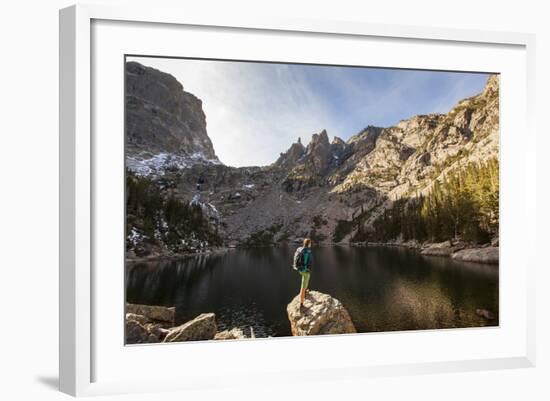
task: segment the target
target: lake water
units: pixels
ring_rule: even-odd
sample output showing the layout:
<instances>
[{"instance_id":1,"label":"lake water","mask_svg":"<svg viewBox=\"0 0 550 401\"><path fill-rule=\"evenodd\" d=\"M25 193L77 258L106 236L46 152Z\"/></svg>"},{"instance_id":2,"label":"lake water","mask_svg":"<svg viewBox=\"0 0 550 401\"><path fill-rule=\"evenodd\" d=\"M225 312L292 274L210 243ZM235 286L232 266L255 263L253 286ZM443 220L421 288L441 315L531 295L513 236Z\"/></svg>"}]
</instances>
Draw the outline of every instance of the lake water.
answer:
<instances>
[{"instance_id":1,"label":"lake water","mask_svg":"<svg viewBox=\"0 0 550 401\"><path fill-rule=\"evenodd\" d=\"M423 256L414 251L403 248L329 246L313 248L313 266L310 284L310 289L327 293L340 300L348 310L358 332L488 326L498 324L499 275L497 266L455 261L449 258ZM178 324L192 319L201 313L215 312L219 330L241 327L248 336L252 326L257 337L291 335L285 307L299 291L301 276L290 268L295 246L286 246L229 250L223 253L205 256L189 257L175 260L128 264L126 270L127 301L131 303L171 306L176 306L176 319ZM492 311L498 319L489 322L475 313L478 308Z\"/></svg>"}]
</instances>

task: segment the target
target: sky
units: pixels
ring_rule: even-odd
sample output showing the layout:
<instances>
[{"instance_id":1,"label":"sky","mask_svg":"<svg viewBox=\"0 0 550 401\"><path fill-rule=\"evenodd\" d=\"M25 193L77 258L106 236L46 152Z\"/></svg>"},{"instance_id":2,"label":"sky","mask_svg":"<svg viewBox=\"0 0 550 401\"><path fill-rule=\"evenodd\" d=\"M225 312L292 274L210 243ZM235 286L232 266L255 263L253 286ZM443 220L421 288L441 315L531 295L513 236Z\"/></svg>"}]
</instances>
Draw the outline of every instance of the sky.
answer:
<instances>
[{"instance_id":1,"label":"sky","mask_svg":"<svg viewBox=\"0 0 550 401\"><path fill-rule=\"evenodd\" d=\"M193 94L202 100L207 123L207 131L213 143L216 154L224 164L236 167L271 164L300 137L304 145L308 144L312 135L326 129L330 139L337 136L345 140L369 125L388 127L419 114L446 113L460 100L481 93L488 78L488 74L357 67L350 67L292 64L140 57L128 57L126 61L135 61L173 75L183 85L184 90Z\"/></svg>"}]
</instances>

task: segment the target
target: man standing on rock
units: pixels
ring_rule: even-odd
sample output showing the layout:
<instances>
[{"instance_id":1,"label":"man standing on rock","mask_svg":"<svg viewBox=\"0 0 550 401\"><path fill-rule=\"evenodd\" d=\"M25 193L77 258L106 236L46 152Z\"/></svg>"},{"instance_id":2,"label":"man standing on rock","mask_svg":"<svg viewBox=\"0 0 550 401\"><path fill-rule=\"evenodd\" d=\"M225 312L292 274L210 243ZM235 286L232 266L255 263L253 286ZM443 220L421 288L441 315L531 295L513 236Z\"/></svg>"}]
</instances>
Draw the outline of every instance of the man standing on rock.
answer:
<instances>
[{"instance_id":1,"label":"man standing on rock","mask_svg":"<svg viewBox=\"0 0 550 401\"><path fill-rule=\"evenodd\" d=\"M310 277L312 261L311 242L310 238L305 238L303 242L303 246L297 249L294 255L294 263L293 265L294 269L298 271L301 276L300 303L301 308L304 304L305 296L306 292L310 292L308 288Z\"/></svg>"}]
</instances>

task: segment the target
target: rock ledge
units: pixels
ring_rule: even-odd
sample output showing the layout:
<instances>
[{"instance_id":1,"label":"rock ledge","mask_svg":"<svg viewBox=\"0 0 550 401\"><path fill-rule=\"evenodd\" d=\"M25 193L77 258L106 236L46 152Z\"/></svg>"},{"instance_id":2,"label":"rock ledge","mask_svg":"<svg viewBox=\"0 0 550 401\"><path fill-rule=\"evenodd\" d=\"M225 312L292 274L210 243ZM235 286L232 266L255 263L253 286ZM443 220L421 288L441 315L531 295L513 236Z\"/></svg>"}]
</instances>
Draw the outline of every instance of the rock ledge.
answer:
<instances>
[{"instance_id":1,"label":"rock ledge","mask_svg":"<svg viewBox=\"0 0 550 401\"><path fill-rule=\"evenodd\" d=\"M473 262L491 264L499 264L499 247L490 246L483 248L476 248L459 250L451 255L452 258L457 260Z\"/></svg>"}]
</instances>

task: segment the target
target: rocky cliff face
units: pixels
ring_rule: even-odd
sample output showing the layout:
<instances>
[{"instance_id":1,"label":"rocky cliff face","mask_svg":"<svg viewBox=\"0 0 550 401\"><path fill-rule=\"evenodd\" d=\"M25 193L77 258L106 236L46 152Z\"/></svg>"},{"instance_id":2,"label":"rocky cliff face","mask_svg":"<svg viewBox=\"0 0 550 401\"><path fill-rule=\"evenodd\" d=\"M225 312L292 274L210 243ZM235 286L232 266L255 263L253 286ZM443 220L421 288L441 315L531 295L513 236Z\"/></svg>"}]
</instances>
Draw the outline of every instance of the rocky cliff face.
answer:
<instances>
[{"instance_id":1,"label":"rocky cliff face","mask_svg":"<svg viewBox=\"0 0 550 401\"><path fill-rule=\"evenodd\" d=\"M202 108L202 101L192 94L185 92L181 84L171 75L135 62L127 62L126 67L126 138L127 164L129 168L139 173L154 174L167 167L182 168L198 162L219 163L206 129L206 118Z\"/></svg>"},{"instance_id":2,"label":"rocky cliff face","mask_svg":"<svg viewBox=\"0 0 550 401\"><path fill-rule=\"evenodd\" d=\"M203 202L216 210L221 222L218 230L227 243L257 245L309 236L316 241L346 241L351 239L355 231L369 227L395 200L413 197L429 192L436 181L444 178L448 173L472 162L481 162L498 156L499 120L499 91L498 76L491 76L483 92L460 102L447 114L418 115L387 128L369 126L346 141L336 137L331 141L326 130L314 134L305 147L300 138L270 166L239 168L224 166L218 162L206 131L205 117L199 99L183 90L182 86L170 75L129 62L127 84L128 166L137 159L143 175L149 175L171 194L182 199L192 200L199 192ZM147 169L147 161L163 158L162 169ZM362 215L361 226L352 227L351 221L358 215ZM202 183L197 191L197 181Z\"/></svg>"},{"instance_id":3,"label":"rocky cliff face","mask_svg":"<svg viewBox=\"0 0 550 401\"><path fill-rule=\"evenodd\" d=\"M499 106L498 89L498 76L491 76L485 89L481 94L461 101L446 115L439 114L421 115L402 121L394 127L381 129L372 149L354 163L353 168L334 188L334 192L346 192L362 186L374 188L390 198L396 199L413 190L423 190L444 171L472 161L479 161L498 155L498 134L499 130L498 115Z\"/></svg>"},{"instance_id":4,"label":"rocky cliff face","mask_svg":"<svg viewBox=\"0 0 550 401\"><path fill-rule=\"evenodd\" d=\"M498 76L491 76L483 92L460 102L447 114L420 115L401 122L394 127L382 129L373 150L356 163L352 171L331 190L335 192L345 193L364 187L369 187L376 190L382 203L377 209L373 210L367 224L372 223L391 202L401 198L428 194L436 180L441 180L450 172L461 168L472 162L481 162L498 157L499 137L499 101Z\"/></svg>"}]
</instances>

